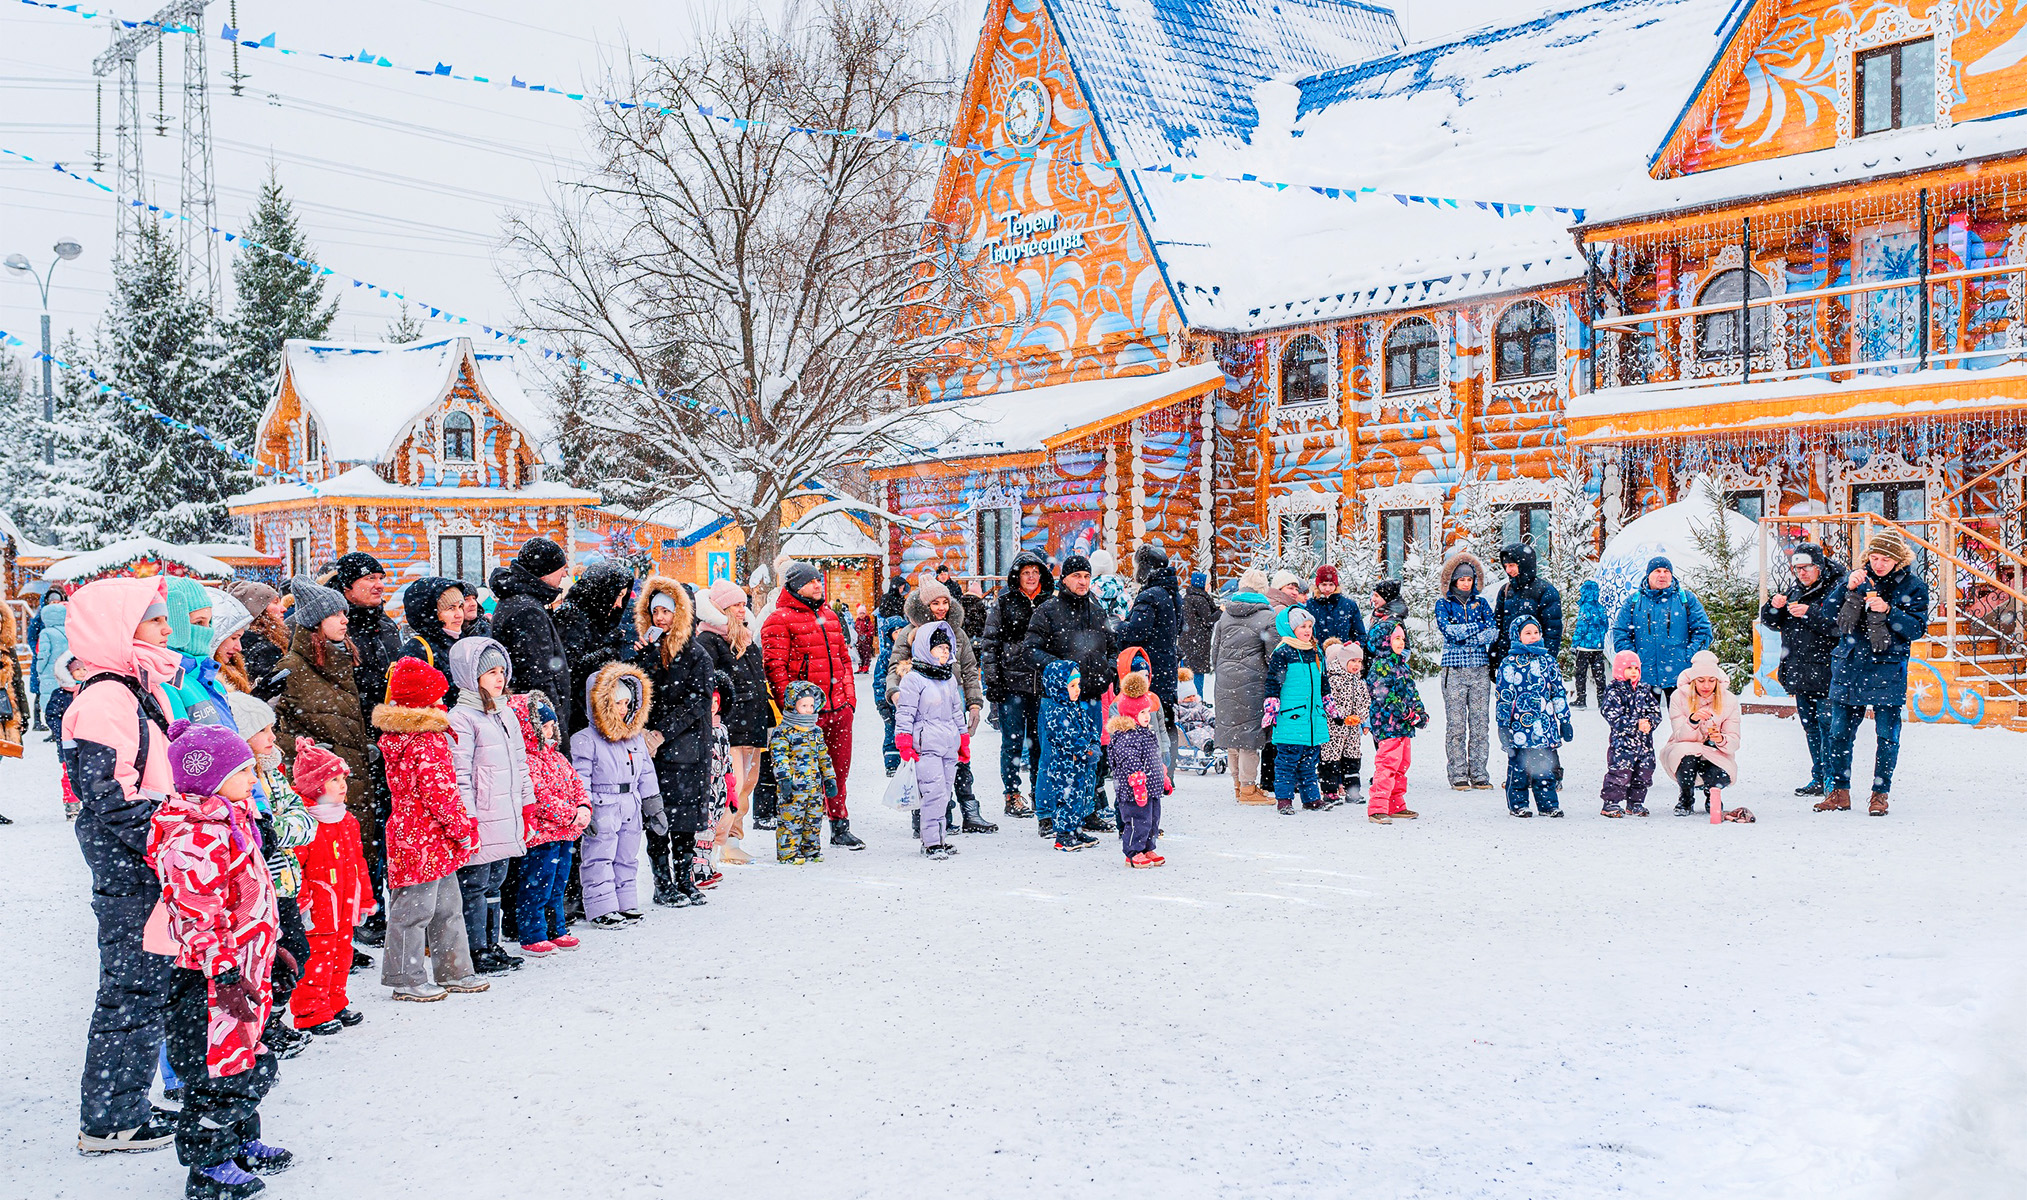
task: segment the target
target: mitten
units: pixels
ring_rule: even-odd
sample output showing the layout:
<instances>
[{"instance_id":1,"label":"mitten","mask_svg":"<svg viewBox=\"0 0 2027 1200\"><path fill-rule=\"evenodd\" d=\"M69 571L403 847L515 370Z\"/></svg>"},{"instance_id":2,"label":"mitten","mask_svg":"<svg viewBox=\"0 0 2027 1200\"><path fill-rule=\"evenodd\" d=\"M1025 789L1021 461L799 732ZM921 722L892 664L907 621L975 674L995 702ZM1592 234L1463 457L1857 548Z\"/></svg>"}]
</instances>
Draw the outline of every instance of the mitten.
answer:
<instances>
[{"instance_id":1,"label":"mitten","mask_svg":"<svg viewBox=\"0 0 2027 1200\"><path fill-rule=\"evenodd\" d=\"M232 967L213 977L214 993L213 1006L241 1021L252 1021L258 1017L258 999L256 986L243 978L237 967Z\"/></svg>"},{"instance_id":2,"label":"mitten","mask_svg":"<svg viewBox=\"0 0 2027 1200\"><path fill-rule=\"evenodd\" d=\"M285 947L277 945L275 952L275 959L278 964L284 965L291 974L299 977L302 973L297 960Z\"/></svg>"},{"instance_id":3,"label":"mitten","mask_svg":"<svg viewBox=\"0 0 2027 1200\"><path fill-rule=\"evenodd\" d=\"M1564 718L1561 724L1560 729L1561 738L1564 743L1569 743L1573 741L1574 737L1574 729L1572 723L1568 718Z\"/></svg>"},{"instance_id":4,"label":"mitten","mask_svg":"<svg viewBox=\"0 0 2027 1200\"><path fill-rule=\"evenodd\" d=\"M967 733L960 736L958 759L959 763L969 763L971 759L971 735Z\"/></svg>"},{"instance_id":5,"label":"mitten","mask_svg":"<svg viewBox=\"0 0 2027 1200\"><path fill-rule=\"evenodd\" d=\"M1263 706L1263 717L1261 723L1262 729L1272 727L1277 720L1281 702L1275 698L1267 698Z\"/></svg>"},{"instance_id":6,"label":"mitten","mask_svg":"<svg viewBox=\"0 0 2027 1200\"><path fill-rule=\"evenodd\" d=\"M1341 719L1342 714L1340 712L1336 701L1334 697L1326 697L1324 701L1324 708L1327 715L1332 719Z\"/></svg>"},{"instance_id":7,"label":"mitten","mask_svg":"<svg viewBox=\"0 0 2027 1200\"><path fill-rule=\"evenodd\" d=\"M895 738L896 748L900 758L905 762L913 762L917 760L918 756L914 746L912 735L908 733L896 733Z\"/></svg>"},{"instance_id":8,"label":"mitten","mask_svg":"<svg viewBox=\"0 0 2027 1200\"><path fill-rule=\"evenodd\" d=\"M1136 805L1144 807L1148 802L1148 792L1145 772L1135 772L1129 778Z\"/></svg>"},{"instance_id":9,"label":"mitten","mask_svg":"<svg viewBox=\"0 0 2027 1200\"><path fill-rule=\"evenodd\" d=\"M838 794L838 786L836 782L831 780L826 780L824 787L824 791L826 798L835 798Z\"/></svg>"}]
</instances>

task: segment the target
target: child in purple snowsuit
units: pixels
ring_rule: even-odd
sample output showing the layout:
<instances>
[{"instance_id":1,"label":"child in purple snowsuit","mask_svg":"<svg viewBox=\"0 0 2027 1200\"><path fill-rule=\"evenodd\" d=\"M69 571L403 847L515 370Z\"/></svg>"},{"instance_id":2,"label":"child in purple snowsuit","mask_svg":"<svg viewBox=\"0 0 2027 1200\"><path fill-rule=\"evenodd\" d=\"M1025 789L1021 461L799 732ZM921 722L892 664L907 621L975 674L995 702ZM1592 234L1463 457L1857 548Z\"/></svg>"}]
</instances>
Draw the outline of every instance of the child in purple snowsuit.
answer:
<instances>
[{"instance_id":1,"label":"child in purple snowsuit","mask_svg":"<svg viewBox=\"0 0 2027 1200\"><path fill-rule=\"evenodd\" d=\"M593 815L581 847L580 879L586 916L592 926L609 929L627 926L641 918L635 881L642 842L642 797L659 795L656 771L644 734L653 690L647 675L634 666L613 661L600 668L585 685L589 725L571 737L571 762L589 792Z\"/></svg>"},{"instance_id":2,"label":"child in purple snowsuit","mask_svg":"<svg viewBox=\"0 0 2027 1200\"><path fill-rule=\"evenodd\" d=\"M1172 790L1154 726L1162 719L1158 699L1150 694L1150 680L1144 670L1133 670L1122 679L1112 718L1107 723L1111 771L1117 789L1122 849L1129 865L1138 868L1158 866L1165 861L1156 851L1162 798Z\"/></svg>"},{"instance_id":3,"label":"child in purple snowsuit","mask_svg":"<svg viewBox=\"0 0 2027 1200\"><path fill-rule=\"evenodd\" d=\"M969 761L969 736L963 690L951 667L953 639L948 622L932 621L917 627L910 642L911 659L897 663L902 675L894 699L895 744L903 761L915 763L922 854L943 859L957 851L947 843L945 816L958 764Z\"/></svg>"},{"instance_id":4,"label":"child in purple snowsuit","mask_svg":"<svg viewBox=\"0 0 2027 1200\"><path fill-rule=\"evenodd\" d=\"M1658 693L1642 680L1639 654L1631 649L1619 651L1612 661L1612 680L1599 691L1599 708L1608 725L1610 736L1602 793L1602 815L1607 817L1648 816L1644 803L1657 764L1652 735L1662 721Z\"/></svg>"}]
</instances>

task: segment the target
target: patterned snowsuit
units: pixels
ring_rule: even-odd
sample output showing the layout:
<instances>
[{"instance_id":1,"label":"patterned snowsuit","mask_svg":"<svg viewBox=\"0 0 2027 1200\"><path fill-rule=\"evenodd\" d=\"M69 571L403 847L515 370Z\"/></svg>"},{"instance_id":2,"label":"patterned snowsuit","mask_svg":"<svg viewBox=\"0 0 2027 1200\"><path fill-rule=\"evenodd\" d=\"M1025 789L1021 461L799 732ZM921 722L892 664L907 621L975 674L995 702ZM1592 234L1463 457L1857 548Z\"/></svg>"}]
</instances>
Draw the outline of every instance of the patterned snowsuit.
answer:
<instances>
[{"instance_id":1,"label":"patterned snowsuit","mask_svg":"<svg viewBox=\"0 0 2027 1200\"><path fill-rule=\"evenodd\" d=\"M1412 741L1416 730L1427 725L1429 718L1404 655L1394 651L1388 643L1399 624L1394 617L1377 620L1369 632L1369 671L1366 679L1370 694L1368 726L1376 747L1375 766L1367 803L1369 814L1382 815L1405 810L1406 776L1411 763Z\"/></svg>"},{"instance_id":2,"label":"patterned snowsuit","mask_svg":"<svg viewBox=\"0 0 2027 1200\"><path fill-rule=\"evenodd\" d=\"M1599 690L1599 709L1611 731L1602 790L1603 812L1644 811L1644 802L1653 778L1656 760L1653 738L1662 723L1658 692L1644 682L1614 679ZM1642 734L1637 727L1642 719L1649 721L1649 732Z\"/></svg>"},{"instance_id":3,"label":"patterned snowsuit","mask_svg":"<svg viewBox=\"0 0 2027 1200\"><path fill-rule=\"evenodd\" d=\"M1568 695L1553 651L1545 639L1532 644L1523 643L1520 634L1524 625L1541 625L1534 616L1524 615L1514 618L1507 631L1510 650L1498 668L1495 714L1499 734L1509 753L1505 795L1510 811L1525 812L1531 790L1536 808L1544 815L1558 812L1556 750L1571 730Z\"/></svg>"},{"instance_id":4,"label":"patterned snowsuit","mask_svg":"<svg viewBox=\"0 0 2027 1200\"><path fill-rule=\"evenodd\" d=\"M1355 670L1339 667L1328 670L1328 701L1335 714L1329 718L1330 738L1322 750L1320 774L1326 795L1335 799L1345 790L1359 788L1365 722L1370 710L1370 696L1364 678Z\"/></svg>"},{"instance_id":5,"label":"patterned snowsuit","mask_svg":"<svg viewBox=\"0 0 2027 1200\"><path fill-rule=\"evenodd\" d=\"M1042 778L1037 790L1036 817L1052 820L1059 839L1080 828L1090 811L1095 783L1094 772L1101 745L1097 700L1071 700L1068 689L1070 679L1079 673L1076 662L1060 658L1049 661L1043 671L1041 720L1044 743Z\"/></svg>"},{"instance_id":6,"label":"patterned snowsuit","mask_svg":"<svg viewBox=\"0 0 2027 1200\"><path fill-rule=\"evenodd\" d=\"M793 680L785 690L784 720L768 733L768 751L779 794L776 835L777 862L821 860L821 838L826 798L838 788L838 782L822 728L813 720L806 728L793 724L794 708L802 696L814 696L820 714L823 707L823 688L806 680Z\"/></svg>"},{"instance_id":7,"label":"patterned snowsuit","mask_svg":"<svg viewBox=\"0 0 2027 1200\"><path fill-rule=\"evenodd\" d=\"M1155 851L1160 826L1162 799L1171 788L1155 728L1162 722L1158 699L1148 701L1152 708L1149 726L1142 727L1134 716L1116 715L1107 722L1111 773L1116 785L1122 851L1127 858ZM1127 676L1121 691L1130 700L1148 695L1147 676L1137 672Z\"/></svg>"}]
</instances>

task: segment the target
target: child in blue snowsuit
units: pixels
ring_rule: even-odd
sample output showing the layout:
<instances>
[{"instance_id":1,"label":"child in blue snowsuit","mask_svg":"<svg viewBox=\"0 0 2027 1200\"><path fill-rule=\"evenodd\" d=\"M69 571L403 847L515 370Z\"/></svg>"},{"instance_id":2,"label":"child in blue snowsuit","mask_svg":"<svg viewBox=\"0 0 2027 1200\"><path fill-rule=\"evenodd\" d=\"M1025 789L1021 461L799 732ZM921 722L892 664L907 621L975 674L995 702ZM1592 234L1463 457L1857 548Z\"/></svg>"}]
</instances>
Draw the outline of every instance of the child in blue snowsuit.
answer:
<instances>
[{"instance_id":1,"label":"child in blue snowsuit","mask_svg":"<svg viewBox=\"0 0 2027 1200\"><path fill-rule=\"evenodd\" d=\"M1576 618L1570 627L1571 646L1574 652L1575 688L1574 708L1587 707L1587 682L1594 680L1601 704L1606 685L1604 645L1609 628L1609 616L1601 602L1599 586L1596 580L1586 580L1581 584Z\"/></svg>"},{"instance_id":2,"label":"child in blue snowsuit","mask_svg":"<svg viewBox=\"0 0 2027 1200\"><path fill-rule=\"evenodd\" d=\"M1043 739L1042 777L1037 792L1037 817L1051 817L1057 850L1080 851L1098 843L1097 839L1082 831L1082 824L1090 812L1101 740L1097 701L1079 699L1080 677L1076 664L1069 659L1054 659L1044 669L1040 720Z\"/></svg>"},{"instance_id":3,"label":"child in blue snowsuit","mask_svg":"<svg viewBox=\"0 0 2027 1200\"><path fill-rule=\"evenodd\" d=\"M947 843L945 815L959 762L968 762L970 742L962 688L952 669L953 636L948 622L936 621L917 627L910 644L911 660L904 665L895 699L895 743L903 761L916 763L921 852L931 858L944 858L957 852Z\"/></svg>"},{"instance_id":4,"label":"child in blue snowsuit","mask_svg":"<svg viewBox=\"0 0 2027 1200\"><path fill-rule=\"evenodd\" d=\"M1506 791L1510 815L1529 818L1528 800L1531 789L1536 809L1546 817L1562 817L1557 798L1558 746L1573 739L1568 697L1554 653L1543 637L1541 624L1532 614L1516 617L1509 627L1510 651L1499 667L1495 713L1500 739L1509 756Z\"/></svg>"}]
</instances>

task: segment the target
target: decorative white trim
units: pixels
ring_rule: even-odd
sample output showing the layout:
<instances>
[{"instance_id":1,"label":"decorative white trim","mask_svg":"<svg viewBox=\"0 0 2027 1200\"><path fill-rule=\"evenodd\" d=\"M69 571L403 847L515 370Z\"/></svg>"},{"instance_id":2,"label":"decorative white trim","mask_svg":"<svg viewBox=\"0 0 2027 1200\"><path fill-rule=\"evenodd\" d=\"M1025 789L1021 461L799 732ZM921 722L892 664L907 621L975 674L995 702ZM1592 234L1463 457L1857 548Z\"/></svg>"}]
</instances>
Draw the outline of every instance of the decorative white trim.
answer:
<instances>
[{"instance_id":1,"label":"decorative white trim","mask_svg":"<svg viewBox=\"0 0 2027 1200\"><path fill-rule=\"evenodd\" d=\"M1864 14L1872 20L1870 26L1861 30L1848 27L1833 33L1830 52L1836 63L1838 121L1836 142L1841 146L1854 140L1857 102L1855 91L1856 59L1863 51L1927 37L1933 40L1933 70L1937 129L1951 126L1955 85L1952 51L1956 0L1934 0L1928 19L1914 19L1906 9L1889 3L1877 3Z\"/></svg>"},{"instance_id":2,"label":"decorative white trim","mask_svg":"<svg viewBox=\"0 0 2027 1200\"><path fill-rule=\"evenodd\" d=\"M1102 545L1117 558L1119 554L1118 544L1120 517L1120 494L1116 442L1108 437L1105 448L1105 463L1103 479L1104 491L1103 539Z\"/></svg>"},{"instance_id":3,"label":"decorative white trim","mask_svg":"<svg viewBox=\"0 0 2027 1200\"><path fill-rule=\"evenodd\" d=\"M1136 417L1129 423L1129 480L1130 526L1134 550L1138 550L1146 538L1145 508L1146 504L1144 442L1145 438L1144 417Z\"/></svg>"},{"instance_id":4,"label":"decorative white trim","mask_svg":"<svg viewBox=\"0 0 2027 1200\"><path fill-rule=\"evenodd\" d=\"M1443 398L1438 407L1454 408L1454 395L1451 391L1451 353L1453 329L1449 313L1443 312L1434 315L1408 314L1393 320L1375 322L1377 344L1373 359L1377 374L1374 403L1381 407L1411 407L1395 401L1441 394ZM1438 352L1439 372L1437 384L1418 388L1393 391L1388 388L1386 345L1394 329L1410 321L1422 321L1435 329Z\"/></svg>"},{"instance_id":5,"label":"decorative white trim","mask_svg":"<svg viewBox=\"0 0 2027 1200\"><path fill-rule=\"evenodd\" d=\"M1216 440L1215 416L1217 393L1213 392L1203 396L1199 421L1198 509L1196 563L1199 569L1209 571L1213 552L1215 499L1213 477Z\"/></svg>"},{"instance_id":6,"label":"decorative white trim","mask_svg":"<svg viewBox=\"0 0 2027 1200\"><path fill-rule=\"evenodd\" d=\"M2027 279L2020 273L2007 275L2007 319L2006 346L2017 349L2027 344L2027 326L2023 326L2023 315L2027 315ZM2006 262L2009 265L2027 264L2027 225L2015 223L2009 227Z\"/></svg>"},{"instance_id":7,"label":"decorative white trim","mask_svg":"<svg viewBox=\"0 0 2027 1200\"><path fill-rule=\"evenodd\" d=\"M1723 378L1740 375L1744 369L1738 357L1705 360L1699 357L1696 335L1696 317L1677 319L1678 359L1683 365L1683 374L1689 378ZM1743 246L1737 243L1724 245L1701 271L1682 274L1683 307L1695 307L1698 293L1720 274L1745 266ZM1752 370L1769 372L1786 369L1790 365L1786 306L1769 306L1769 353L1752 356ZM1770 298L1785 295L1786 270L1763 271L1755 264L1750 271L1768 286ZM1743 337L1750 346L1749 322Z\"/></svg>"},{"instance_id":8,"label":"decorative white trim","mask_svg":"<svg viewBox=\"0 0 2027 1200\"><path fill-rule=\"evenodd\" d=\"M1487 481L1483 484L1485 497L1496 506L1506 506L1528 503L1553 503L1556 497L1557 489L1554 481L1522 476L1506 479Z\"/></svg>"},{"instance_id":9,"label":"decorative white trim","mask_svg":"<svg viewBox=\"0 0 2027 1200\"><path fill-rule=\"evenodd\" d=\"M1339 535L1339 496L1335 493L1305 488L1273 495L1269 500L1270 539L1277 555L1286 553L1283 537L1283 519L1293 516L1323 515L1326 519L1325 546L1333 545Z\"/></svg>"},{"instance_id":10,"label":"decorative white trim","mask_svg":"<svg viewBox=\"0 0 2027 1200\"><path fill-rule=\"evenodd\" d=\"M1762 516L1778 516L1780 490L1778 482L1779 467L1777 461L1770 459L1759 471L1751 471L1739 462L1726 462L1711 470L1707 477L1714 491L1723 496L1737 492L1760 491L1762 499Z\"/></svg>"},{"instance_id":11,"label":"decorative white trim","mask_svg":"<svg viewBox=\"0 0 2027 1200\"><path fill-rule=\"evenodd\" d=\"M1855 487L1883 483L1922 483L1925 487L1925 499L1929 515L1932 519L1939 515L1943 497L1944 456L1934 455L1912 462L1895 451L1881 450L1873 452L1862 467L1840 457L1829 462L1826 489L1831 513L1850 513L1851 490Z\"/></svg>"},{"instance_id":12,"label":"decorative white trim","mask_svg":"<svg viewBox=\"0 0 2027 1200\"><path fill-rule=\"evenodd\" d=\"M1403 483L1366 489L1359 493L1366 524L1376 544L1380 543L1381 535L1380 523L1384 512L1423 509L1429 513L1431 540L1444 541L1446 529L1447 490L1440 485Z\"/></svg>"},{"instance_id":13,"label":"decorative white trim","mask_svg":"<svg viewBox=\"0 0 2027 1200\"><path fill-rule=\"evenodd\" d=\"M1619 447L1609 447L1599 454L1603 461L1603 473L1601 483L1601 511L1607 542L1619 532L1624 522L1624 490L1621 468Z\"/></svg>"},{"instance_id":14,"label":"decorative white trim","mask_svg":"<svg viewBox=\"0 0 2027 1200\"><path fill-rule=\"evenodd\" d=\"M1273 351L1271 406L1276 423L1286 420L1306 420L1320 414L1334 415L1339 410L1341 388L1338 338L1327 335L1331 332L1312 330L1290 336L1269 348ZM1322 399L1285 404L1282 399L1286 354L1295 342L1304 336L1314 338L1324 346L1328 394Z\"/></svg>"}]
</instances>

